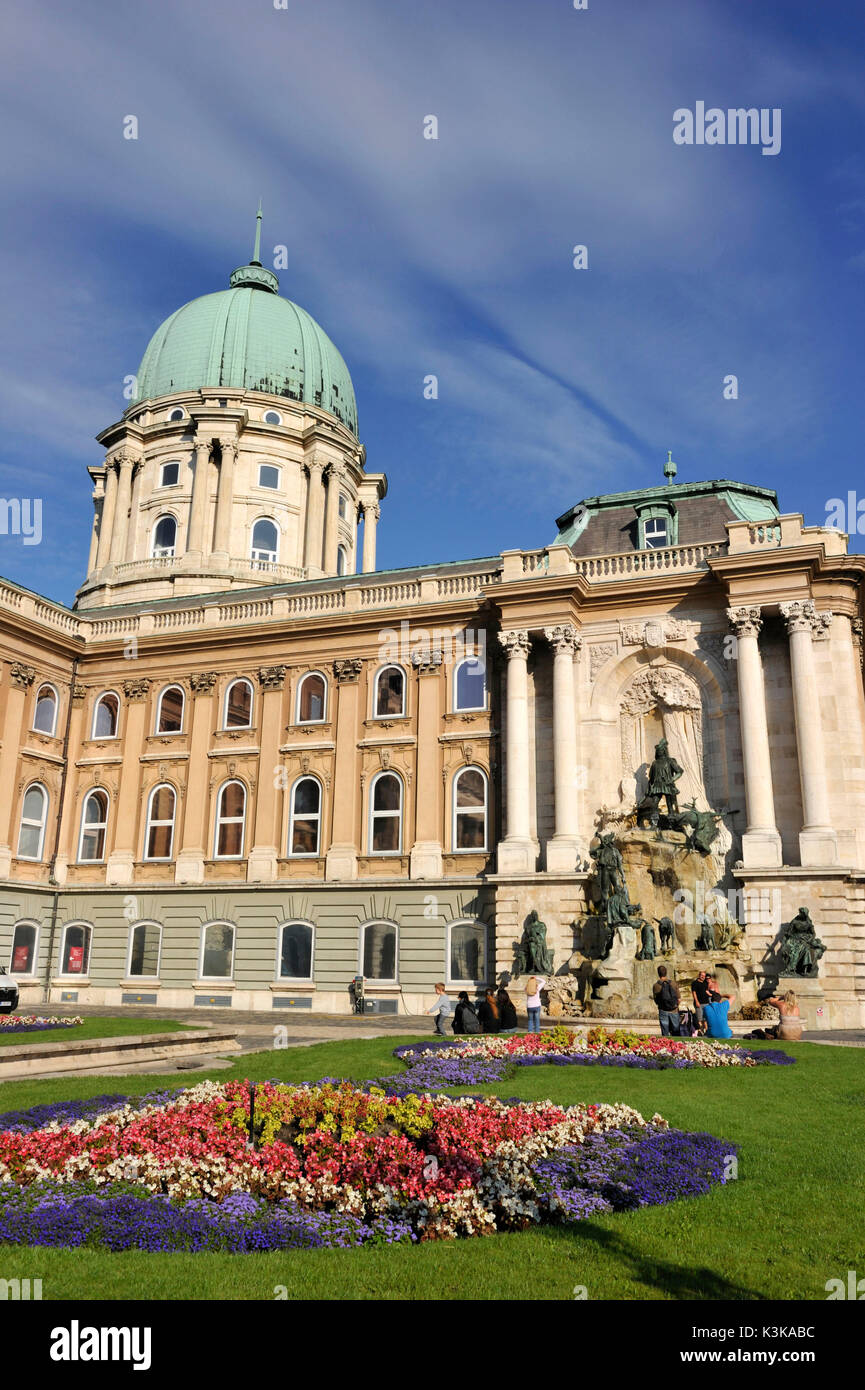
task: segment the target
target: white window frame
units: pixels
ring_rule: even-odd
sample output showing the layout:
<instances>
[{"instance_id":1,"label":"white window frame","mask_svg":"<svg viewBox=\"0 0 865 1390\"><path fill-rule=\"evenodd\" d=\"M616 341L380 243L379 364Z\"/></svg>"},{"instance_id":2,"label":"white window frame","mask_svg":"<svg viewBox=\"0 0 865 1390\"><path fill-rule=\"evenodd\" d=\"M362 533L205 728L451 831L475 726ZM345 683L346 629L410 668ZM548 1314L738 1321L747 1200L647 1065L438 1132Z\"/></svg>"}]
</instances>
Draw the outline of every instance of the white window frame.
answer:
<instances>
[{"instance_id":1,"label":"white window frame","mask_svg":"<svg viewBox=\"0 0 865 1390\"><path fill-rule=\"evenodd\" d=\"M484 711L488 708L489 698L489 691L486 677L487 673L486 662L477 654L476 654L467 656L458 662L454 669L453 680L453 712L462 712ZM484 702L480 705L460 705L459 700L459 674L463 667L470 664L474 665L481 664L484 672Z\"/></svg>"},{"instance_id":2,"label":"white window frame","mask_svg":"<svg viewBox=\"0 0 865 1390\"><path fill-rule=\"evenodd\" d=\"M93 947L93 924L79 919L64 924L60 945L60 953L58 963L58 977L65 980L81 980L89 978L89 974ZM86 952L83 964L85 968L80 972L68 974L64 972L63 965L66 954L66 945L68 932L73 928L84 927L86 934Z\"/></svg>"},{"instance_id":3,"label":"white window frame","mask_svg":"<svg viewBox=\"0 0 865 1390\"><path fill-rule=\"evenodd\" d=\"M51 682L43 682L37 690L33 709L33 721L31 725L32 731L50 737L54 737L56 733L57 722L59 710L59 694L56 687ZM54 711L50 729L39 729L36 723L38 708L41 699L45 691L50 691L53 697Z\"/></svg>"},{"instance_id":4,"label":"white window frame","mask_svg":"<svg viewBox=\"0 0 865 1390\"><path fill-rule=\"evenodd\" d=\"M164 489L177 487L180 485L182 476L182 466L180 460L173 459L163 461L159 466L159 478L158 489ZM168 467L177 467L177 480L173 483L168 483L164 481L164 470ZM163 515L174 515L171 513L164 513L156 520L162 519Z\"/></svg>"},{"instance_id":5,"label":"white window frame","mask_svg":"<svg viewBox=\"0 0 865 1390\"><path fill-rule=\"evenodd\" d=\"M400 933L398 925L390 919L376 918L361 924L359 929L358 948L358 974L374 987L394 986L399 984L400 951ZM384 926L392 929L395 935L394 968L394 976L390 978L364 976L363 972L365 949L365 935L368 928L376 926Z\"/></svg>"},{"instance_id":6,"label":"white window frame","mask_svg":"<svg viewBox=\"0 0 865 1390\"><path fill-rule=\"evenodd\" d=\"M448 924L446 936L446 951L445 968L443 977L449 986L470 987L476 987L486 983L489 964L488 960L489 946L489 928L487 924L477 919L459 919ZM468 979L453 977L451 973L451 949L452 933L456 928L469 927L481 930L483 943L483 973L478 979Z\"/></svg>"},{"instance_id":7,"label":"white window frame","mask_svg":"<svg viewBox=\"0 0 865 1390\"><path fill-rule=\"evenodd\" d=\"M467 764L456 771L453 777L451 787L452 814L451 833L452 852L458 854L487 853L489 846L489 778L485 769L476 764ZM458 814L477 816L477 811L466 810L459 812L457 802L457 790L459 780L464 773L473 771L479 773L483 779L484 789L483 819L484 829L484 841L481 847L459 848L457 844L457 820Z\"/></svg>"},{"instance_id":8,"label":"white window frame","mask_svg":"<svg viewBox=\"0 0 865 1390\"><path fill-rule=\"evenodd\" d=\"M9 955L8 975L14 979L30 979L38 976L39 958L40 932L39 923L33 919L20 919L13 924ZM27 972L13 971L13 965L15 946L15 935L19 927L32 927L35 932L31 969Z\"/></svg>"},{"instance_id":9,"label":"white window frame","mask_svg":"<svg viewBox=\"0 0 865 1390\"><path fill-rule=\"evenodd\" d=\"M77 863L84 864L102 864L106 862L106 853L108 846L108 827L110 818L111 802L110 794L106 788L98 785L89 789L84 798L80 815L80 822L78 844ZM92 831L104 828L103 855L97 859L82 859L81 852L85 830ZM85 818L87 805L91 796L98 792L104 794L107 802L104 822L94 822L86 823Z\"/></svg>"},{"instance_id":10,"label":"white window frame","mask_svg":"<svg viewBox=\"0 0 865 1390\"><path fill-rule=\"evenodd\" d=\"M226 983L234 981L234 970L236 954L237 936L237 925L226 919L213 919L202 926L200 936L200 944L198 964L198 979L204 981L217 981ZM231 965L229 975L207 976L203 974L206 934L209 928L216 927L230 927L232 931Z\"/></svg>"},{"instance_id":11,"label":"white window frame","mask_svg":"<svg viewBox=\"0 0 865 1390\"><path fill-rule=\"evenodd\" d=\"M277 411L269 407L267 410L263 412L262 419L263 422L272 426L278 425L282 425L283 421L282 415ZM274 415L277 417L275 421L267 418L270 415Z\"/></svg>"},{"instance_id":12,"label":"white window frame","mask_svg":"<svg viewBox=\"0 0 865 1390\"><path fill-rule=\"evenodd\" d=\"M256 518L251 527L250 556L250 564L255 565L270 565L279 563L279 557L281 545L281 528L275 518L271 516L263 515ZM268 522L276 529L276 551L265 551L259 547L257 552L254 540L256 527L262 522Z\"/></svg>"},{"instance_id":13,"label":"white window frame","mask_svg":"<svg viewBox=\"0 0 865 1390\"><path fill-rule=\"evenodd\" d=\"M213 846L213 860L228 861L238 861L243 859L246 846L246 819L248 807L248 790L245 783L241 779L234 777L230 777L223 782L218 789L216 798ZM219 854L219 832L221 824L237 824L239 819L241 826L241 845L239 854ZM223 794L226 788L235 783L243 789L243 812L240 818L232 816L226 817L221 816L220 809Z\"/></svg>"},{"instance_id":14,"label":"white window frame","mask_svg":"<svg viewBox=\"0 0 865 1390\"><path fill-rule=\"evenodd\" d=\"M299 725L313 725L326 723L328 714L329 690L328 680L324 673L316 669L306 672L298 683L295 708L295 723ZM305 682L312 677L317 677L322 680L324 687L323 714L321 718L304 720L301 716L302 692Z\"/></svg>"},{"instance_id":15,"label":"white window frame","mask_svg":"<svg viewBox=\"0 0 865 1390\"><path fill-rule=\"evenodd\" d=\"M129 931L129 935L126 960L126 973L125 978L129 980L142 980L151 981L160 979L161 967L161 955L163 940L163 925L154 919L143 919L132 924ZM135 931L140 927L155 927L159 930L159 942L156 973L152 975L131 975L132 950Z\"/></svg>"},{"instance_id":16,"label":"white window frame","mask_svg":"<svg viewBox=\"0 0 865 1390\"><path fill-rule=\"evenodd\" d=\"M176 422L185 418L185 413L182 407L175 406L170 409L167 418L169 422Z\"/></svg>"},{"instance_id":17,"label":"white window frame","mask_svg":"<svg viewBox=\"0 0 865 1390\"><path fill-rule=\"evenodd\" d=\"M407 713L407 696L408 684L405 670L398 662L388 662L379 667L375 674L372 687L373 703L372 718L377 720L382 719L388 719L405 717ZM386 713L378 714L378 700L379 682L382 675L388 670L398 670L402 676L402 709L397 713Z\"/></svg>"},{"instance_id":18,"label":"white window frame","mask_svg":"<svg viewBox=\"0 0 865 1390\"><path fill-rule=\"evenodd\" d=\"M155 519L151 533L149 552L149 558L173 558L177 552L177 544L179 529L177 518L171 512L163 512ZM166 520L174 522L174 543L170 546L157 544L156 536L159 525Z\"/></svg>"},{"instance_id":19,"label":"white window frame","mask_svg":"<svg viewBox=\"0 0 865 1390\"><path fill-rule=\"evenodd\" d=\"M367 830L368 836L367 851L370 856L395 858L403 854L405 803L405 785L401 776L392 769L383 769L375 775L370 784L368 807L368 817ZM377 850L373 849L374 837L373 823L376 816L391 819L397 815L399 824L398 848L394 850ZM385 777L394 777L400 788L400 805L398 812L386 811L374 812L374 794L377 784Z\"/></svg>"},{"instance_id":20,"label":"white window frame","mask_svg":"<svg viewBox=\"0 0 865 1390\"><path fill-rule=\"evenodd\" d=\"M182 686L176 681L168 684L160 691L156 704L156 715L154 729L154 735L165 737L176 737L185 733L186 693ZM182 696L181 723L179 730L162 730L160 726L162 714L162 703L166 694L173 690L179 690Z\"/></svg>"},{"instance_id":21,"label":"white window frame","mask_svg":"<svg viewBox=\"0 0 865 1390\"><path fill-rule=\"evenodd\" d=\"M222 730L235 729L240 730L253 728L254 704L254 688L252 683L248 678L240 677L231 681L226 689L223 701L223 709ZM241 684L247 685L250 693L250 705L249 722L245 725L228 725L228 710L230 693L234 687Z\"/></svg>"},{"instance_id":22,"label":"white window frame","mask_svg":"<svg viewBox=\"0 0 865 1390\"><path fill-rule=\"evenodd\" d=\"M276 982L290 982L309 983L314 981L316 932L314 923L306 919L300 918L283 921L277 928L275 973L274 978ZM282 946L283 934L286 929L295 926L307 927L311 931L310 970L308 976L293 976L281 974Z\"/></svg>"},{"instance_id":23,"label":"white window frame","mask_svg":"<svg viewBox=\"0 0 865 1390\"><path fill-rule=\"evenodd\" d=\"M291 785L289 796L289 832L287 850L287 858L321 858L322 836L322 825L324 809L323 802L323 786L318 777L310 773L300 774ZM300 784L306 781L311 781L317 785L319 794L319 810L315 816L307 815L295 816L295 793ZM317 821L316 851L312 852L293 851L294 828L296 819Z\"/></svg>"},{"instance_id":24,"label":"white window frame","mask_svg":"<svg viewBox=\"0 0 865 1390\"><path fill-rule=\"evenodd\" d=\"M170 782L160 782L153 787L148 797L145 824L144 842L142 849L142 862L160 863L171 862L174 857L174 844L176 827L177 805L177 790ZM148 849L151 829L155 826L163 826L170 823L171 827L170 848L167 856L149 856ZM164 821L153 821L152 816L153 802L158 792L166 788L173 793L173 810L170 822Z\"/></svg>"},{"instance_id":25,"label":"white window frame","mask_svg":"<svg viewBox=\"0 0 865 1390\"><path fill-rule=\"evenodd\" d=\"M35 863L42 862L44 851L45 839L50 801L50 795L46 786L40 781L36 779L25 788L21 803L21 809L18 825L18 838L16 846L16 858ZM38 853L34 856L20 853L21 836L24 825L31 826L39 825L39 836ZM37 788L43 793L41 822L28 818L25 823L24 812L24 806L27 795L32 790Z\"/></svg>"},{"instance_id":26,"label":"white window frame","mask_svg":"<svg viewBox=\"0 0 865 1390\"><path fill-rule=\"evenodd\" d=\"M643 522L643 535L644 549L656 549L665 548L670 545L670 522L668 518L655 516L649 516ZM649 545L649 527L653 527L662 526L664 538L661 543ZM653 531L651 536L655 537L661 533Z\"/></svg>"},{"instance_id":27,"label":"white window frame","mask_svg":"<svg viewBox=\"0 0 865 1390\"><path fill-rule=\"evenodd\" d=\"M119 695L116 691L109 689L100 693L94 704L91 725L91 738L100 741L119 737L119 731L121 704ZM97 734L96 727L99 707L107 696L112 696L117 703L117 713L115 721L115 729L113 734Z\"/></svg>"},{"instance_id":28,"label":"white window frame","mask_svg":"<svg viewBox=\"0 0 865 1390\"><path fill-rule=\"evenodd\" d=\"M263 489L269 493L273 493L282 489L282 469L280 465L270 462L260 462L258 465L258 479L257 486ZM265 468L269 468L274 469L277 475L277 481L275 485L266 484L261 481L261 471Z\"/></svg>"},{"instance_id":29,"label":"white window frame","mask_svg":"<svg viewBox=\"0 0 865 1390\"><path fill-rule=\"evenodd\" d=\"M338 519L348 521L349 500L347 494L340 492L338 502Z\"/></svg>"},{"instance_id":30,"label":"white window frame","mask_svg":"<svg viewBox=\"0 0 865 1390\"><path fill-rule=\"evenodd\" d=\"M338 577L344 577L348 572L349 558L347 548L340 543L337 548L337 573Z\"/></svg>"}]
</instances>

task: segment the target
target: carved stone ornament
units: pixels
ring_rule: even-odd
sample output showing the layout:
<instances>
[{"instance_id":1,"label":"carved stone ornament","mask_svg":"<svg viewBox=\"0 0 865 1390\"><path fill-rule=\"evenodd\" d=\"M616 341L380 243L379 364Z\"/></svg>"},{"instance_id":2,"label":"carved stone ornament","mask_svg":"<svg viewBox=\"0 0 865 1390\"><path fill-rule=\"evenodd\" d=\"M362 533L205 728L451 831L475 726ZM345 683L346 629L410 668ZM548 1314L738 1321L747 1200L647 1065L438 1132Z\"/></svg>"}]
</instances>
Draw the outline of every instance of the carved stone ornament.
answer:
<instances>
[{"instance_id":1,"label":"carved stone ornament","mask_svg":"<svg viewBox=\"0 0 865 1390\"><path fill-rule=\"evenodd\" d=\"M363 667L363 662L361 658L334 659L333 666L334 677L338 684L357 682Z\"/></svg>"},{"instance_id":2,"label":"carved stone ornament","mask_svg":"<svg viewBox=\"0 0 865 1390\"><path fill-rule=\"evenodd\" d=\"M623 712L634 715L645 714L660 704L670 709L685 709L701 711L702 705L697 686L676 667L664 667L659 669L650 669L639 673L630 684L622 696L620 704Z\"/></svg>"},{"instance_id":3,"label":"carved stone ornament","mask_svg":"<svg viewBox=\"0 0 865 1390\"><path fill-rule=\"evenodd\" d=\"M211 693L215 686L218 678L218 673L214 671L205 671L207 672L192 673L189 678L190 686L194 696L205 695Z\"/></svg>"},{"instance_id":4,"label":"carved stone ornament","mask_svg":"<svg viewBox=\"0 0 865 1390\"><path fill-rule=\"evenodd\" d=\"M687 626L682 622L670 620L650 619L644 622L621 624L621 640L624 645L641 645L647 648L660 648L672 641L681 641L687 637Z\"/></svg>"},{"instance_id":5,"label":"carved stone ornament","mask_svg":"<svg viewBox=\"0 0 865 1390\"><path fill-rule=\"evenodd\" d=\"M72 685L71 692L71 697L74 702L79 702L84 700L86 696L86 687L82 684L77 682Z\"/></svg>"},{"instance_id":6,"label":"carved stone ornament","mask_svg":"<svg viewBox=\"0 0 865 1390\"><path fill-rule=\"evenodd\" d=\"M813 639L817 641L827 640L831 637L831 633L834 617L832 610L814 612Z\"/></svg>"},{"instance_id":7,"label":"carved stone ornament","mask_svg":"<svg viewBox=\"0 0 865 1390\"><path fill-rule=\"evenodd\" d=\"M595 679L602 666L616 654L617 648L616 643L601 643L593 645L589 648L590 670L591 681Z\"/></svg>"},{"instance_id":8,"label":"carved stone ornament","mask_svg":"<svg viewBox=\"0 0 865 1390\"><path fill-rule=\"evenodd\" d=\"M698 632L696 639L696 644L701 653L713 657L720 662L724 660L730 635L722 632Z\"/></svg>"},{"instance_id":9,"label":"carved stone ornament","mask_svg":"<svg viewBox=\"0 0 865 1390\"><path fill-rule=\"evenodd\" d=\"M515 630L498 633L498 640L509 661L518 658L527 659L530 649L530 640L527 630Z\"/></svg>"},{"instance_id":10,"label":"carved stone ornament","mask_svg":"<svg viewBox=\"0 0 865 1390\"><path fill-rule=\"evenodd\" d=\"M35 680L35 668L31 666L18 662L12 662L10 669L10 679L13 685L20 689L28 690Z\"/></svg>"},{"instance_id":11,"label":"carved stone ornament","mask_svg":"<svg viewBox=\"0 0 865 1390\"><path fill-rule=\"evenodd\" d=\"M443 664L443 653L440 649L412 652L411 663L420 675L435 673Z\"/></svg>"},{"instance_id":12,"label":"carved stone ornament","mask_svg":"<svg viewBox=\"0 0 865 1390\"><path fill-rule=\"evenodd\" d=\"M129 702L137 702L142 701L147 698L151 683L151 679L144 677L132 679L123 682L123 689L125 697Z\"/></svg>"},{"instance_id":13,"label":"carved stone ornament","mask_svg":"<svg viewBox=\"0 0 865 1390\"><path fill-rule=\"evenodd\" d=\"M264 691L279 690L283 688L287 668L283 665L272 666L260 668L258 674L260 688Z\"/></svg>"},{"instance_id":14,"label":"carved stone ornament","mask_svg":"<svg viewBox=\"0 0 865 1390\"><path fill-rule=\"evenodd\" d=\"M579 652L582 646L582 637L572 625L558 625L551 628L544 628L544 635L546 639L552 646L556 655L565 652L574 655Z\"/></svg>"},{"instance_id":15,"label":"carved stone ornament","mask_svg":"<svg viewBox=\"0 0 865 1390\"><path fill-rule=\"evenodd\" d=\"M741 607L727 609L727 617L731 627L738 638L747 637L758 637L762 623L761 610L759 606L743 606Z\"/></svg>"}]
</instances>

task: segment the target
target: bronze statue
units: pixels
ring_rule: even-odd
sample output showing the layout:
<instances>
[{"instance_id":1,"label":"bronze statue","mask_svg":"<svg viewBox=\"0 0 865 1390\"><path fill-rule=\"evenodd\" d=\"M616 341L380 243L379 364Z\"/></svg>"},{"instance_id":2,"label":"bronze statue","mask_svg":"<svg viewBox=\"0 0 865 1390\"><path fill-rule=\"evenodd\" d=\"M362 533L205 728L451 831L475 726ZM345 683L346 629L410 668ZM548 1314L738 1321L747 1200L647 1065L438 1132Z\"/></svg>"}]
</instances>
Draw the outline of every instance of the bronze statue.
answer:
<instances>
[{"instance_id":1,"label":"bronze statue","mask_svg":"<svg viewBox=\"0 0 865 1390\"><path fill-rule=\"evenodd\" d=\"M705 915L699 915L697 921L700 928L700 936L694 945L697 950L713 951L717 948L714 928Z\"/></svg>"},{"instance_id":2,"label":"bronze statue","mask_svg":"<svg viewBox=\"0 0 865 1390\"><path fill-rule=\"evenodd\" d=\"M644 920L641 925L641 949L638 953L636 958L639 960L654 960L656 955L655 936L654 929L651 923Z\"/></svg>"},{"instance_id":3,"label":"bronze statue","mask_svg":"<svg viewBox=\"0 0 865 1390\"><path fill-rule=\"evenodd\" d=\"M661 946L661 951L665 952L673 949L674 926L672 918L665 916L658 920L658 929Z\"/></svg>"},{"instance_id":4,"label":"bronze statue","mask_svg":"<svg viewBox=\"0 0 865 1390\"><path fill-rule=\"evenodd\" d=\"M816 978L818 974L818 964L827 947L818 937L808 907L800 906L796 916L790 923L781 926L779 937L779 948L783 963L781 976L796 976L808 978Z\"/></svg>"},{"instance_id":5,"label":"bronze statue","mask_svg":"<svg viewBox=\"0 0 865 1390\"><path fill-rule=\"evenodd\" d=\"M601 902L604 904L612 891L624 889L624 873L622 856L615 844L615 835L611 832L600 836L600 842L596 848L590 848L589 853L598 866L598 882L600 890Z\"/></svg>"},{"instance_id":6,"label":"bronze statue","mask_svg":"<svg viewBox=\"0 0 865 1390\"><path fill-rule=\"evenodd\" d=\"M516 972L518 976L527 974L552 975L554 967L552 951L548 949L546 939L546 925L539 919L537 911L533 909L524 930L523 940L517 951Z\"/></svg>"},{"instance_id":7,"label":"bronze statue","mask_svg":"<svg viewBox=\"0 0 865 1390\"><path fill-rule=\"evenodd\" d=\"M678 797L677 780L684 774L684 770L669 753L667 738L662 738L655 747L655 756L649 770L648 796L652 799L657 798L658 806L661 798L665 798L668 816L678 814Z\"/></svg>"},{"instance_id":8,"label":"bronze statue","mask_svg":"<svg viewBox=\"0 0 865 1390\"><path fill-rule=\"evenodd\" d=\"M721 818L711 811L701 811L696 806L695 798L692 798L690 804L685 807L680 816L681 827L687 826L691 828L690 848L695 849L705 857L711 853L711 847L718 836L718 825Z\"/></svg>"}]
</instances>

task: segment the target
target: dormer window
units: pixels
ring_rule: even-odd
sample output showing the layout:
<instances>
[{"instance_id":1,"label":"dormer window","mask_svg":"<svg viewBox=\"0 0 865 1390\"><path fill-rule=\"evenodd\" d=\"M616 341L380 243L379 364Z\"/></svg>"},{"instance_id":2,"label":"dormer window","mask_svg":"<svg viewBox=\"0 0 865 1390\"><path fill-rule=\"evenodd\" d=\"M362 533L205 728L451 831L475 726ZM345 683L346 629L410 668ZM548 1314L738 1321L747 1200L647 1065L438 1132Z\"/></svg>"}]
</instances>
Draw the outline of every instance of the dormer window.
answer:
<instances>
[{"instance_id":1,"label":"dormer window","mask_svg":"<svg viewBox=\"0 0 865 1390\"><path fill-rule=\"evenodd\" d=\"M636 505L638 527L637 546L639 550L664 548L678 545L678 509L672 500L660 501L653 499Z\"/></svg>"},{"instance_id":2,"label":"dormer window","mask_svg":"<svg viewBox=\"0 0 865 1390\"><path fill-rule=\"evenodd\" d=\"M643 548L660 548L668 545L668 524L666 518L649 518L644 522Z\"/></svg>"}]
</instances>

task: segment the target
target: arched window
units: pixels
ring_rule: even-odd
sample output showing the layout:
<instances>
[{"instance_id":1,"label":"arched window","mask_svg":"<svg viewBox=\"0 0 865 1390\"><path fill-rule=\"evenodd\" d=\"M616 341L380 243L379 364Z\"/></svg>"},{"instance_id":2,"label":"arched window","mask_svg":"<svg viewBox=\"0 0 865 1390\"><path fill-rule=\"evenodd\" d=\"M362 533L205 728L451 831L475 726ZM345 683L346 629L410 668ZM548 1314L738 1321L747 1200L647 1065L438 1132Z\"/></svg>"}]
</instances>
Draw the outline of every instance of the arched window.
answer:
<instances>
[{"instance_id":1,"label":"arched window","mask_svg":"<svg viewBox=\"0 0 865 1390\"><path fill-rule=\"evenodd\" d=\"M454 684L455 695L454 708L458 711L486 709L487 700L486 677L486 665L484 659L478 656L471 656L460 662L455 671Z\"/></svg>"},{"instance_id":2,"label":"arched window","mask_svg":"<svg viewBox=\"0 0 865 1390\"><path fill-rule=\"evenodd\" d=\"M182 731L184 707L184 692L180 686L169 686L161 693L158 703L156 733L177 733Z\"/></svg>"},{"instance_id":3,"label":"arched window","mask_svg":"<svg viewBox=\"0 0 865 1390\"><path fill-rule=\"evenodd\" d=\"M303 677L298 688L297 705L297 722L302 724L322 722L326 719L326 702L327 686L324 678L319 672L312 672Z\"/></svg>"},{"instance_id":4,"label":"arched window","mask_svg":"<svg viewBox=\"0 0 865 1390\"><path fill-rule=\"evenodd\" d=\"M200 968L199 977L203 979L231 979L233 972L235 929L230 923L210 923L202 929Z\"/></svg>"},{"instance_id":5,"label":"arched window","mask_svg":"<svg viewBox=\"0 0 865 1390\"><path fill-rule=\"evenodd\" d=\"M346 495L340 492L338 504L338 515L340 519L346 519L348 512L348 503Z\"/></svg>"},{"instance_id":6,"label":"arched window","mask_svg":"<svg viewBox=\"0 0 865 1390\"><path fill-rule=\"evenodd\" d=\"M72 923L65 926L61 946L61 976L84 976L88 975L92 932L90 925L85 923Z\"/></svg>"},{"instance_id":7,"label":"arched window","mask_svg":"<svg viewBox=\"0 0 865 1390\"><path fill-rule=\"evenodd\" d=\"M90 792L85 799L82 815L78 858L80 862L101 862L104 858L108 816L109 800L107 792L101 788Z\"/></svg>"},{"instance_id":8,"label":"arched window","mask_svg":"<svg viewBox=\"0 0 865 1390\"><path fill-rule=\"evenodd\" d=\"M53 686L47 684L40 687L37 693L33 721L33 729L53 737L56 727L58 700L57 693Z\"/></svg>"},{"instance_id":9,"label":"arched window","mask_svg":"<svg viewBox=\"0 0 865 1390\"><path fill-rule=\"evenodd\" d=\"M382 922L372 922L361 927L360 959L360 972L366 979L382 983L397 982L397 928L392 923Z\"/></svg>"},{"instance_id":10,"label":"arched window","mask_svg":"<svg viewBox=\"0 0 865 1390\"><path fill-rule=\"evenodd\" d=\"M245 816L246 790L241 782L235 780L225 783L218 792L214 858L239 858L243 855Z\"/></svg>"},{"instance_id":11,"label":"arched window","mask_svg":"<svg viewBox=\"0 0 865 1390\"><path fill-rule=\"evenodd\" d=\"M392 773L383 772L378 774L372 783L370 795L369 853L374 854L400 854L402 844L402 783L399 777Z\"/></svg>"},{"instance_id":12,"label":"arched window","mask_svg":"<svg viewBox=\"0 0 865 1390\"><path fill-rule=\"evenodd\" d=\"M486 977L486 927L478 923L455 923L448 928L448 982L455 984L479 984L484 982Z\"/></svg>"},{"instance_id":13,"label":"arched window","mask_svg":"<svg viewBox=\"0 0 865 1390\"><path fill-rule=\"evenodd\" d=\"M300 922L284 923L279 932L279 943L277 969L277 976L281 979L307 980L312 978L314 930L310 923Z\"/></svg>"},{"instance_id":14,"label":"arched window","mask_svg":"<svg viewBox=\"0 0 865 1390\"><path fill-rule=\"evenodd\" d=\"M49 800L47 791L42 784L34 783L26 791L23 798L18 840L17 857L37 861L42 858Z\"/></svg>"},{"instance_id":15,"label":"arched window","mask_svg":"<svg viewBox=\"0 0 865 1390\"><path fill-rule=\"evenodd\" d=\"M251 683L245 679L240 679L231 683L226 692L224 706L224 717L223 728L250 728L252 721L252 712L253 692Z\"/></svg>"},{"instance_id":16,"label":"arched window","mask_svg":"<svg viewBox=\"0 0 865 1390\"><path fill-rule=\"evenodd\" d=\"M375 717L379 718L394 715L403 715L405 711L405 674L399 666L388 666L381 669L376 677L375 696Z\"/></svg>"},{"instance_id":17,"label":"arched window","mask_svg":"<svg viewBox=\"0 0 865 1390\"><path fill-rule=\"evenodd\" d=\"M9 970L11 975L29 976L36 973L38 937L38 926L31 922L20 922L15 925L13 933Z\"/></svg>"},{"instance_id":18,"label":"arched window","mask_svg":"<svg viewBox=\"0 0 865 1390\"><path fill-rule=\"evenodd\" d=\"M119 698L112 692L107 692L98 699L94 711L92 730L92 737L96 739L105 738L113 738L117 736L119 709Z\"/></svg>"},{"instance_id":19,"label":"arched window","mask_svg":"<svg viewBox=\"0 0 865 1390\"><path fill-rule=\"evenodd\" d=\"M172 858L176 800L174 788L168 784L162 784L153 788L148 799L144 852L144 860L168 860Z\"/></svg>"},{"instance_id":20,"label":"arched window","mask_svg":"<svg viewBox=\"0 0 865 1390\"><path fill-rule=\"evenodd\" d=\"M253 528L251 558L254 563L274 563L278 560L279 540L279 531L275 522L267 518L257 520Z\"/></svg>"},{"instance_id":21,"label":"arched window","mask_svg":"<svg viewBox=\"0 0 865 1390\"><path fill-rule=\"evenodd\" d=\"M316 778L307 776L298 780L292 788L290 807L289 856L317 856L320 851L321 801L321 786Z\"/></svg>"},{"instance_id":22,"label":"arched window","mask_svg":"<svg viewBox=\"0 0 865 1390\"><path fill-rule=\"evenodd\" d=\"M152 535L151 554L153 558L174 556L176 547L177 533L177 521L173 516L165 514L156 521Z\"/></svg>"},{"instance_id":23,"label":"arched window","mask_svg":"<svg viewBox=\"0 0 865 1390\"><path fill-rule=\"evenodd\" d=\"M478 768L471 767L460 770L454 778L454 796L453 846L455 851L484 851L487 846L487 793L488 785L485 773Z\"/></svg>"},{"instance_id":24,"label":"arched window","mask_svg":"<svg viewBox=\"0 0 865 1390\"><path fill-rule=\"evenodd\" d=\"M347 552L344 546L339 545L337 552L337 576L344 576L347 572Z\"/></svg>"},{"instance_id":25,"label":"arched window","mask_svg":"<svg viewBox=\"0 0 865 1390\"><path fill-rule=\"evenodd\" d=\"M130 931L127 971L127 978L140 977L154 979L159 978L162 930L161 925L155 922L141 922L134 925Z\"/></svg>"}]
</instances>

